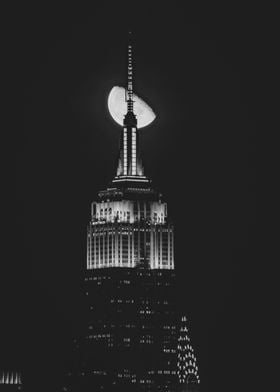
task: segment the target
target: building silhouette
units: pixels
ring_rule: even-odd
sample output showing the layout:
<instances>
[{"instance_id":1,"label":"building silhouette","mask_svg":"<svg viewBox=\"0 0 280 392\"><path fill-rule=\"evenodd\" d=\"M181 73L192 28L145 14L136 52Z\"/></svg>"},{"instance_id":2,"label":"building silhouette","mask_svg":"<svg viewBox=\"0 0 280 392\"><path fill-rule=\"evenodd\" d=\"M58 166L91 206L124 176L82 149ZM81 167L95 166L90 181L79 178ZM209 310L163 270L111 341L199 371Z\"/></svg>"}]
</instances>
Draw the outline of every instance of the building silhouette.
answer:
<instances>
[{"instance_id":1,"label":"building silhouette","mask_svg":"<svg viewBox=\"0 0 280 392\"><path fill-rule=\"evenodd\" d=\"M84 330L74 341L74 359L67 376L63 391L94 391L98 392L127 391L177 391L179 386L178 377L178 360L177 355L179 319L175 296L174 243L173 225L168 215L167 204L162 195L153 185L151 179L145 175L139 148L139 133L133 106L133 78L132 45L128 44L128 83L126 92L127 112L124 118L120 141L120 149L116 175L106 189L99 192L96 200L91 204L91 217L87 232L87 268L85 272L84 285L88 309L87 320Z\"/></svg>"}]
</instances>

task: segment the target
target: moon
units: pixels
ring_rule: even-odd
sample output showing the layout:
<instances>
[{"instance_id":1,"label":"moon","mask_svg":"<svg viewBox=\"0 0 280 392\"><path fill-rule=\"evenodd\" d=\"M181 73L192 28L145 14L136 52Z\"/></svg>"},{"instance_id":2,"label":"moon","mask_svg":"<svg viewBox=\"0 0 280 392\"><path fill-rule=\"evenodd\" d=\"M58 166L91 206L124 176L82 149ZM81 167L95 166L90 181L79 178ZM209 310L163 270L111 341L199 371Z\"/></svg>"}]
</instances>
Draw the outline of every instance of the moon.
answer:
<instances>
[{"instance_id":1,"label":"moon","mask_svg":"<svg viewBox=\"0 0 280 392\"><path fill-rule=\"evenodd\" d=\"M111 90L108 97L108 108L111 116L119 125L123 126L123 121L124 117L127 112L127 104L125 100L125 95L126 91L125 88L118 86L114 86ZM156 117L154 112L151 107L135 94L133 94L134 106L134 112L136 116L137 120L137 129L142 128L152 123Z\"/></svg>"}]
</instances>

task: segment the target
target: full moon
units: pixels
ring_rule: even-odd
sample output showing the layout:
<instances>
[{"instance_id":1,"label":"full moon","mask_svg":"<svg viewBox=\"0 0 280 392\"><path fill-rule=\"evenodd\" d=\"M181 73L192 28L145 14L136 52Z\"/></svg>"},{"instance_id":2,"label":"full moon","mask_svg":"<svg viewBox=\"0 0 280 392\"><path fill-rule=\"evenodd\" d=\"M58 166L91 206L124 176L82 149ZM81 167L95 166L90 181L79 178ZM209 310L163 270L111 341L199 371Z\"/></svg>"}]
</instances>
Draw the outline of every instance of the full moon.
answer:
<instances>
[{"instance_id":1,"label":"full moon","mask_svg":"<svg viewBox=\"0 0 280 392\"><path fill-rule=\"evenodd\" d=\"M117 86L114 86L111 90L108 97L108 108L111 116L118 124L122 126L124 117L127 112L127 104L125 100L125 96L126 92L125 88ZM136 116L137 120L137 125L138 129L146 126L152 123L156 117L154 112L149 105L145 103L142 99L135 94L133 94L134 106L134 112Z\"/></svg>"}]
</instances>

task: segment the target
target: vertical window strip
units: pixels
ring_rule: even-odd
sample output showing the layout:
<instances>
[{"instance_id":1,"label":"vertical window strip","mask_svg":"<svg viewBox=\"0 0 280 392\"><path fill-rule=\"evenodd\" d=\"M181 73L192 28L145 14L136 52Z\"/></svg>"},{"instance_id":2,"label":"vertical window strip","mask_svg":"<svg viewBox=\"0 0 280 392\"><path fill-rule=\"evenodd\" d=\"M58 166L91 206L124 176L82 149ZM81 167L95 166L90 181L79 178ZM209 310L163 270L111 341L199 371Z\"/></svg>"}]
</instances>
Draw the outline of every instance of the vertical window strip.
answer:
<instances>
[{"instance_id":1,"label":"vertical window strip","mask_svg":"<svg viewBox=\"0 0 280 392\"><path fill-rule=\"evenodd\" d=\"M132 128L132 160L132 175L136 175L136 128Z\"/></svg>"},{"instance_id":2,"label":"vertical window strip","mask_svg":"<svg viewBox=\"0 0 280 392\"><path fill-rule=\"evenodd\" d=\"M127 130L128 129L124 128L123 139L123 159L124 159L123 163L124 175L127 175Z\"/></svg>"}]
</instances>

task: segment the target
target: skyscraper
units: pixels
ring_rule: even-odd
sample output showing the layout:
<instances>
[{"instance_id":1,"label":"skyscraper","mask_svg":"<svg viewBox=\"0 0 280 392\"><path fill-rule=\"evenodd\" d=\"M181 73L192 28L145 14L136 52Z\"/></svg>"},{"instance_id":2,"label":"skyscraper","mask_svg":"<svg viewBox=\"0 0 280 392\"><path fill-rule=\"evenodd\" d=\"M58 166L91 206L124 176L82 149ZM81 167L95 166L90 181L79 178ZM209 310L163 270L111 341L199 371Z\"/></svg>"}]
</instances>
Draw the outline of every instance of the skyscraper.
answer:
<instances>
[{"instance_id":1,"label":"skyscraper","mask_svg":"<svg viewBox=\"0 0 280 392\"><path fill-rule=\"evenodd\" d=\"M120 141L120 149L116 175L106 189L99 192L97 200L92 203L90 220L87 232L87 267L85 275L85 291L88 307L87 322L83 333L75 341L75 362L70 370L66 390L79 391L175 391L178 385L177 342L178 313L176 309L174 261L174 239L173 226L168 215L167 204L160 192L154 188L151 180L145 175L139 149L139 133L136 116L134 112L133 83L132 44L128 44L128 77L126 93L127 112L124 118Z\"/></svg>"}]
</instances>

